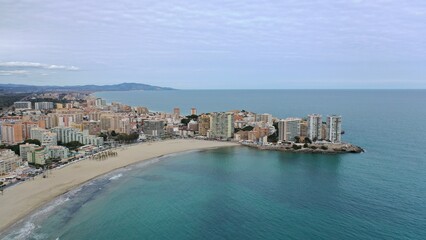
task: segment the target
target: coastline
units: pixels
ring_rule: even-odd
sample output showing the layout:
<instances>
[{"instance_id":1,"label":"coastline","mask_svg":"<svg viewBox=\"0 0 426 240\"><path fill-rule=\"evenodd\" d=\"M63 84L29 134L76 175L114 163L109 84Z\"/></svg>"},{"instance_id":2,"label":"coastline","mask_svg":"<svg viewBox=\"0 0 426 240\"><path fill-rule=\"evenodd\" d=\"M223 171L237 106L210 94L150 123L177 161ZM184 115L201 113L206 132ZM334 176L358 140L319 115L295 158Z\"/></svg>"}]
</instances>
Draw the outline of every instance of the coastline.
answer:
<instances>
[{"instance_id":1,"label":"coastline","mask_svg":"<svg viewBox=\"0 0 426 240\"><path fill-rule=\"evenodd\" d=\"M139 144L118 149L118 156L99 161L95 160L84 160L60 169L54 169L48 178L37 177L33 180L27 181L7 189L0 197L0 205L8 207L0 207L0 234L13 225L32 213L36 210L50 202L59 196L93 179L118 169L141 162L152 159L173 154L196 150L203 150L222 147L239 146L237 143L198 140L190 139L180 139L178 140L170 140L158 142Z\"/></svg>"}]
</instances>

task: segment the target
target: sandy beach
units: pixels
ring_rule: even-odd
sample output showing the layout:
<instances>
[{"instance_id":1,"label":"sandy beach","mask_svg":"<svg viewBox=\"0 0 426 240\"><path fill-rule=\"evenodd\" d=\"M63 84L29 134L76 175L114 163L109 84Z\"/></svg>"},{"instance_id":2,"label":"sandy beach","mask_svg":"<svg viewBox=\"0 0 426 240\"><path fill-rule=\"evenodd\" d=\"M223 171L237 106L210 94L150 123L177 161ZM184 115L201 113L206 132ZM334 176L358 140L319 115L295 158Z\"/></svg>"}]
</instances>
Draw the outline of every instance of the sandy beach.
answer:
<instances>
[{"instance_id":1,"label":"sandy beach","mask_svg":"<svg viewBox=\"0 0 426 240\"><path fill-rule=\"evenodd\" d=\"M36 177L35 180L27 181L15 186L6 189L3 195L0 195L0 233L4 230L29 214L38 208L48 203L55 198L84 183L92 179L109 172L138 162L169 154L193 150L198 150L229 146L236 146L239 144L228 142L223 142L196 140L170 140L158 142L139 144L118 149L117 148L118 156L99 161L87 159L70 165L60 169L54 169L48 178Z\"/></svg>"}]
</instances>

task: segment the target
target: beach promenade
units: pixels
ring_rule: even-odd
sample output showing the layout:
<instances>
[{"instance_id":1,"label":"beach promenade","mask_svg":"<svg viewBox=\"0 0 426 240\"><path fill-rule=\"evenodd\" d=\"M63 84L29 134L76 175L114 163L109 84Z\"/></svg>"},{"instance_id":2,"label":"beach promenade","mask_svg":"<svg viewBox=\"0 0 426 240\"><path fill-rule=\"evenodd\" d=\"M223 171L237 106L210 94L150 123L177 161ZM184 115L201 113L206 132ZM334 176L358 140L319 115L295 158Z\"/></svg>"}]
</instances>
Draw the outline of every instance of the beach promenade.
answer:
<instances>
[{"instance_id":1,"label":"beach promenade","mask_svg":"<svg viewBox=\"0 0 426 240\"><path fill-rule=\"evenodd\" d=\"M239 146L236 143L188 139L181 139L177 140L170 140L126 146L117 149L118 156L107 158L101 161L87 159L59 169L52 170L47 179L39 175L33 180L27 181L6 189L3 195L0 195L0 232L1 232L40 207L48 203L57 197L90 180L114 170L139 162L169 154L183 152L193 150L200 150L212 148L231 146Z\"/></svg>"}]
</instances>

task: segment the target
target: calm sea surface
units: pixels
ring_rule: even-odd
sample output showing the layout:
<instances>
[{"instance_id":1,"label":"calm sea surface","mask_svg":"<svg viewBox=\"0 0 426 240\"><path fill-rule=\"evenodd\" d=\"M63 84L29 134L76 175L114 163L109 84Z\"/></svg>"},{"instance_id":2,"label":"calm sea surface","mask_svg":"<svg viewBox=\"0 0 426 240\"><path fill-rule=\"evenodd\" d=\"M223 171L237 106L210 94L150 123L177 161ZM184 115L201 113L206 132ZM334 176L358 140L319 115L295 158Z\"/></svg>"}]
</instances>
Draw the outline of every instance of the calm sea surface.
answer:
<instances>
[{"instance_id":1,"label":"calm sea surface","mask_svg":"<svg viewBox=\"0 0 426 240\"><path fill-rule=\"evenodd\" d=\"M243 109L261 113L270 113L277 117L304 116L310 113L341 114L343 118L344 140L362 146L367 150L365 154L328 155L296 154L253 150L243 147L235 147L181 154L166 157L119 170L97 179L61 197L8 232L8 239L200 239L426 239L426 123L426 91L326 90L256 90L251 91L227 90L193 91L137 92L105 92L95 94L106 99L133 105L146 106L153 110L171 112L174 107L180 107L183 113L188 114L191 107L197 108L198 112L223 111L234 109Z\"/></svg>"}]
</instances>

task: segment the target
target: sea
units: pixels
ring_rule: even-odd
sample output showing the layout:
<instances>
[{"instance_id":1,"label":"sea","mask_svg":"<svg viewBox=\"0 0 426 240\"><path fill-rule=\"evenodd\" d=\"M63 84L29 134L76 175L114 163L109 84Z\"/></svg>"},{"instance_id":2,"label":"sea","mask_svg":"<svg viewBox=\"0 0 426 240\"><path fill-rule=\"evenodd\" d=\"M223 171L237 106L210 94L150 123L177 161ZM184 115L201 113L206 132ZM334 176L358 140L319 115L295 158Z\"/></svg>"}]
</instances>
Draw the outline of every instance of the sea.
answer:
<instances>
[{"instance_id":1,"label":"sea","mask_svg":"<svg viewBox=\"0 0 426 240\"><path fill-rule=\"evenodd\" d=\"M183 114L189 114L191 108L196 108L198 113L242 109L259 113L269 113L279 118L292 117L303 117L311 113L342 115L343 140L365 148L365 153L337 155L317 154L300 154L258 150L245 147L229 147L170 155L144 162L109 173L73 190L56 199L17 224L2 235L3 239L184 239L420 239L426 239L426 90L177 90L164 91L99 92L96 96L104 98L109 102L119 102L135 106L145 106L154 111L171 112L178 106Z\"/></svg>"}]
</instances>

